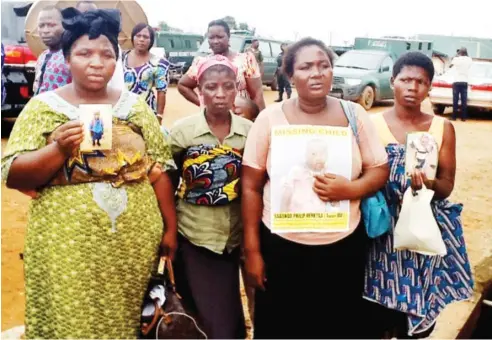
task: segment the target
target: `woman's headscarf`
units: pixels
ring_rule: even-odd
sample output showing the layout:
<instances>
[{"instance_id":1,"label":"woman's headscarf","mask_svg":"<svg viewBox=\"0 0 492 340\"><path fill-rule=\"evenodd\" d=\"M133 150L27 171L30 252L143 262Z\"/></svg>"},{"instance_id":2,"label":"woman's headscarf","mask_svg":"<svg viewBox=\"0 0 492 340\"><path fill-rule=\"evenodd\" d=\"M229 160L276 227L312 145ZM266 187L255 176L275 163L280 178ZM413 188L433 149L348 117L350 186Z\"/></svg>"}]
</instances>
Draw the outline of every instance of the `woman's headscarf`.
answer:
<instances>
[{"instance_id":1,"label":"woman's headscarf","mask_svg":"<svg viewBox=\"0 0 492 340\"><path fill-rule=\"evenodd\" d=\"M237 76L238 69L237 68L227 57L220 55L215 55L204 58L197 66L197 79L199 84L201 82L200 81L205 71L214 66L215 66L219 65L224 66L232 70L235 76Z\"/></svg>"},{"instance_id":2,"label":"woman's headscarf","mask_svg":"<svg viewBox=\"0 0 492 340\"><path fill-rule=\"evenodd\" d=\"M72 6L61 11L62 15L62 24L65 30L62 36L62 45L63 53L65 57L69 56L71 48L75 41L84 35L88 35L90 39L95 39L102 35L106 36L112 44L117 58L118 58L118 37L120 30L120 24L121 18L119 9L100 9L89 11L82 13Z\"/></svg>"}]
</instances>

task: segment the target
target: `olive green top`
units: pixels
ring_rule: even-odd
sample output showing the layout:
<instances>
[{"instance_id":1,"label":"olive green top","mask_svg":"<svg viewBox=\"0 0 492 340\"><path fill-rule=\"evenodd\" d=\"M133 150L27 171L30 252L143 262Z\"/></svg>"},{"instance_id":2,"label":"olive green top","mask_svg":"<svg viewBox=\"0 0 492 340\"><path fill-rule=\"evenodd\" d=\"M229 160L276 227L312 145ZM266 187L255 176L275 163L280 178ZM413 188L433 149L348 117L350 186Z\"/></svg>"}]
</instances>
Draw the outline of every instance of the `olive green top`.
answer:
<instances>
[{"instance_id":1,"label":"olive green top","mask_svg":"<svg viewBox=\"0 0 492 340\"><path fill-rule=\"evenodd\" d=\"M240 203L239 198L226 205L215 206L190 204L182 199L177 200L178 231L191 242L196 245L206 248L216 253L222 254L226 250L230 252L241 244L242 227ZM230 133L224 140L222 144L210 129L203 111L176 122L171 131L171 149L181 175L183 165L181 157L188 147L205 144L229 146L242 152L246 141L247 135L252 124L250 121L231 113L232 119Z\"/></svg>"}]
</instances>

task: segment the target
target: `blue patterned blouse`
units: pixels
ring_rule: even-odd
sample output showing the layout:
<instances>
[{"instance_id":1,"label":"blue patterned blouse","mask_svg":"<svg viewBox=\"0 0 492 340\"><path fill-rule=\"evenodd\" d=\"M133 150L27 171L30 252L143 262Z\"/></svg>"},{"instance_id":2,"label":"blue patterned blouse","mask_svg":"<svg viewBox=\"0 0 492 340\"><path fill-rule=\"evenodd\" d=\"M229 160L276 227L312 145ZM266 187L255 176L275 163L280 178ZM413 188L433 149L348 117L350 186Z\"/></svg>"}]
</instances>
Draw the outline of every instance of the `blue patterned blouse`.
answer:
<instances>
[{"instance_id":1,"label":"blue patterned blouse","mask_svg":"<svg viewBox=\"0 0 492 340\"><path fill-rule=\"evenodd\" d=\"M166 59L159 58L151 54L149 62L134 68L128 66L128 56L130 51L126 51L123 55L124 78L127 88L132 92L140 95L144 97L147 103L156 114L157 112L157 99L153 89L154 88L158 91L167 91L168 85L168 72L170 64Z\"/></svg>"}]
</instances>

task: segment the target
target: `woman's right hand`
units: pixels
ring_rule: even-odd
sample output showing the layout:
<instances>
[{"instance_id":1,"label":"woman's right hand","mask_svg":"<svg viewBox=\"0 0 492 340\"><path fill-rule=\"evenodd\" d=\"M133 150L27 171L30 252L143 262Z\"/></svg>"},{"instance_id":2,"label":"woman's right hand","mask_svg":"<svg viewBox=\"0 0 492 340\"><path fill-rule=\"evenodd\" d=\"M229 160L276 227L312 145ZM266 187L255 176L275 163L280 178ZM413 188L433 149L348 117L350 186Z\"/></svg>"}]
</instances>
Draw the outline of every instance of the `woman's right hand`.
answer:
<instances>
[{"instance_id":1,"label":"woman's right hand","mask_svg":"<svg viewBox=\"0 0 492 340\"><path fill-rule=\"evenodd\" d=\"M62 125L55 130L53 134L53 141L56 142L63 153L68 156L72 155L80 146L83 141L84 137L84 130L83 123L79 121L71 121Z\"/></svg>"},{"instance_id":2,"label":"woman's right hand","mask_svg":"<svg viewBox=\"0 0 492 340\"><path fill-rule=\"evenodd\" d=\"M251 287L258 289L265 290L266 275L265 274L265 265L260 251L245 251L245 266L247 274L247 281Z\"/></svg>"}]
</instances>

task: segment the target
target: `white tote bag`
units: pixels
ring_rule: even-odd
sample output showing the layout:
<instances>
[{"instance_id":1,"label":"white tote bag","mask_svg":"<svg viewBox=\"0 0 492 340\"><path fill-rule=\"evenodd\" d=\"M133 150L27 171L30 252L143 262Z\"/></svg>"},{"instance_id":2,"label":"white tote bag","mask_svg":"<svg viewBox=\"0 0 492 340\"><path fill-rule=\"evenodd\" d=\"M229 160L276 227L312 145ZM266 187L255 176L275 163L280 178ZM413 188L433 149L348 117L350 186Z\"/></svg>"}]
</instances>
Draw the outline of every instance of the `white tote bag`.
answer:
<instances>
[{"instance_id":1,"label":"white tote bag","mask_svg":"<svg viewBox=\"0 0 492 340\"><path fill-rule=\"evenodd\" d=\"M434 192L424 187L414 195L410 186L405 192L402 207L394 232L394 250L407 250L416 252L425 255L446 255L447 252L445 244L430 205Z\"/></svg>"}]
</instances>

